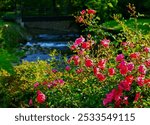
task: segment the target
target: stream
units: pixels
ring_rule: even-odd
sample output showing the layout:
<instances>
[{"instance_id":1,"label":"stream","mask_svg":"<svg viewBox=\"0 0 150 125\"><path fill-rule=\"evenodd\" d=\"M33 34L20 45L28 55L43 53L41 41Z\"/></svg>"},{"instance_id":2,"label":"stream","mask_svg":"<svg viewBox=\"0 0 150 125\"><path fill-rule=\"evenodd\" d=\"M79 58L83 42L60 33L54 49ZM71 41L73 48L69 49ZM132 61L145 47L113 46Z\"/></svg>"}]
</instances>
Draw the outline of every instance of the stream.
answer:
<instances>
[{"instance_id":1,"label":"stream","mask_svg":"<svg viewBox=\"0 0 150 125\"><path fill-rule=\"evenodd\" d=\"M49 54L50 54L51 50L55 50L54 49L61 51L59 52L65 52L69 51L69 46L68 48L69 42L74 42L74 40L78 37L80 36L77 34L58 35L41 34L40 34L34 37L30 37L26 44L22 45L21 48L21 49L25 51L25 55L22 59L22 60L31 62L31 61L44 60L50 60L51 58ZM59 60L60 59L62 55L60 53L59 55L55 57L55 58ZM66 53L68 57L70 55Z\"/></svg>"}]
</instances>

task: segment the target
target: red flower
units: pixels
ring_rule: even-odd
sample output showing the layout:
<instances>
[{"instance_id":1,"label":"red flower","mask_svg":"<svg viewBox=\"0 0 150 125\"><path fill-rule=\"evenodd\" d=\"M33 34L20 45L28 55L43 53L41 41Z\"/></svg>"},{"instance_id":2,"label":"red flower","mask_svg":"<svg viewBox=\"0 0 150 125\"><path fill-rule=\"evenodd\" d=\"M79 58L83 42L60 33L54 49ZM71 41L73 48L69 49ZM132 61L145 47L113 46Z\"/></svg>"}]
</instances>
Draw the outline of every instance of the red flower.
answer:
<instances>
[{"instance_id":1,"label":"red flower","mask_svg":"<svg viewBox=\"0 0 150 125\"><path fill-rule=\"evenodd\" d=\"M125 79L130 83L132 83L134 79L135 78L131 75L128 76L127 75Z\"/></svg>"},{"instance_id":2,"label":"red flower","mask_svg":"<svg viewBox=\"0 0 150 125\"><path fill-rule=\"evenodd\" d=\"M122 89L119 89L115 90L114 96L114 100L117 102L121 100L122 93Z\"/></svg>"},{"instance_id":3,"label":"red flower","mask_svg":"<svg viewBox=\"0 0 150 125\"><path fill-rule=\"evenodd\" d=\"M78 55L75 55L71 57L71 60L73 60L75 65L77 65L75 66L79 65L80 61L80 59Z\"/></svg>"},{"instance_id":4,"label":"red flower","mask_svg":"<svg viewBox=\"0 0 150 125\"><path fill-rule=\"evenodd\" d=\"M101 59L98 63L98 67L103 70L104 68L105 70L105 67L107 60L105 59Z\"/></svg>"},{"instance_id":5,"label":"red flower","mask_svg":"<svg viewBox=\"0 0 150 125\"><path fill-rule=\"evenodd\" d=\"M128 67L124 65L124 67L123 65L120 69L120 74L125 75L126 75L128 71Z\"/></svg>"},{"instance_id":6,"label":"red flower","mask_svg":"<svg viewBox=\"0 0 150 125\"><path fill-rule=\"evenodd\" d=\"M86 40L85 39L85 38L81 36L82 37L77 38L75 41L74 45L79 45Z\"/></svg>"},{"instance_id":7,"label":"red flower","mask_svg":"<svg viewBox=\"0 0 150 125\"><path fill-rule=\"evenodd\" d=\"M103 101L103 105L105 106L109 103L110 103L108 99L106 97Z\"/></svg>"},{"instance_id":8,"label":"red flower","mask_svg":"<svg viewBox=\"0 0 150 125\"><path fill-rule=\"evenodd\" d=\"M137 84L142 87L144 84L144 77L143 76L139 76L138 78L137 76Z\"/></svg>"},{"instance_id":9,"label":"red flower","mask_svg":"<svg viewBox=\"0 0 150 125\"><path fill-rule=\"evenodd\" d=\"M127 64L128 70L131 71L134 69L134 64L131 62Z\"/></svg>"},{"instance_id":10,"label":"red flower","mask_svg":"<svg viewBox=\"0 0 150 125\"><path fill-rule=\"evenodd\" d=\"M130 58L137 59L139 58L140 54L139 52L134 52L136 53L131 53L130 56Z\"/></svg>"},{"instance_id":11,"label":"red flower","mask_svg":"<svg viewBox=\"0 0 150 125\"><path fill-rule=\"evenodd\" d=\"M99 78L99 81L103 81L107 78L101 73L97 74L97 76L98 80Z\"/></svg>"},{"instance_id":12,"label":"red flower","mask_svg":"<svg viewBox=\"0 0 150 125\"><path fill-rule=\"evenodd\" d=\"M81 46L83 49L89 49L90 47L90 43L88 42L83 42Z\"/></svg>"},{"instance_id":13,"label":"red flower","mask_svg":"<svg viewBox=\"0 0 150 125\"><path fill-rule=\"evenodd\" d=\"M96 14L96 11L92 9L91 9L87 10L88 15L89 14L94 14L92 15Z\"/></svg>"},{"instance_id":14,"label":"red flower","mask_svg":"<svg viewBox=\"0 0 150 125\"><path fill-rule=\"evenodd\" d=\"M140 97L140 92L137 92L135 96L134 102L137 102Z\"/></svg>"},{"instance_id":15,"label":"red flower","mask_svg":"<svg viewBox=\"0 0 150 125\"><path fill-rule=\"evenodd\" d=\"M93 69L94 75L97 75L99 73L100 69L98 67L94 67Z\"/></svg>"},{"instance_id":16,"label":"red flower","mask_svg":"<svg viewBox=\"0 0 150 125\"><path fill-rule=\"evenodd\" d=\"M144 64L143 64L138 67L138 71L142 74L146 74L146 70L147 70Z\"/></svg>"},{"instance_id":17,"label":"red flower","mask_svg":"<svg viewBox=\"0 0 150 125\"><path fill-rule=\"evenodd\" d=\"M67 71L71 70L70 66L66 66L65 69Z\"/></svg>"},{"instance_id":18,"label":"red flower","mask_svg":"<svg viewBox=\"0 0 150 125\"><path fill-rule=\"evenodd\" d=\"M122 44L121 42L122 46L126 47L128 44L128 42L122 42Z\"/></svg>"},{"instance_id":19,"label":"red flower","mask_svg":"<svg viewBox=\"0 0 150 125\"><path fill-rule=\"evenodd\" d=\"M123 60L124 61L120 61L122 62L116 67L120 69L124 67L125 66L127 66L127 62Z\"/></svg>"},{"instance_id":20,"label":"red flower","mask_svg":"<svg viewBox=\"0 0 150 125\"><path fill-rule=\"evenodd\" d=\"M52 72L55 73L57 72L57 69L52 69Z\"/></svg>"},{"instance_id":21,"label":"red flower","mask_svg":"<svg viewBox=\"0 0 150 125\"><path fill-rule=\"evenodd\" d=\"M145 79L144 82L144 84L147 84L150 88L150 79Z\"/></svg>"},{"instance_id":22,"label":"red flower","mask_svg":"<svg viewBox=\"0 0 150 125\"><path fill-rule=\"evenodd\" d=\"M85 51L84 50L80 50L78 53L78 55L84 55Z\"/></svg>"},{"instance_id":23,"label":"red flower","mask_svg":"<svg viewBox=\"0 0 150 125\"><path fill-rule=\"evenodd\" d=\"M79 65L80 61L80 59L76 60L74 60L74 63L77 67Z\"/></svg>"},{"instance_id":24,"label":"red flower","mask_svg":"<svg viewBox=\"0 0 150 125\"><path fill-rule=\"evenodd\" d=\"M93 61L90 59L85 59L85 66L88 67L92 67L93 65Z\"/></svg>"},{"instance_id":25,"label":"red flower","mask_svg":"<svg viewBox=\"0 0 150 125\"><path fill-rule=\"evenodd\" d=\"M145 52L149 53L150 51L150 47L145 47L144 50Z\"/></svg>"},{"instance_id":26,"label":"red flower","mask_svg":"<svg viewBox=\"0 0 150 125\"><path fill-rule=\"evenodd\" d=\"M41 84L46 85L49 83L46 81L45 81Z\"/></svg>"},{"instance_id":27,"label":"red flower","mask_svg":"<svg viewBox=\"0 0 150 125\"><path fill-rule=\"evenodd\" d=\"M109 68L108 71L109 72L109 76L113 76L115 73L115 69L113 68Z\"/></svg>"},{"instance_id":28,"label":"red flower","mask_svg":"<svg viewBox=\"0 0 150 125\"><path fill-rule=\"evenodd\" d=\"M39 85L39 83L37 82L34 84L34 88L37 88Z\"/></svg>"},{"instance_id":29,"label":"red flower","mask_svg":"<svg viewBox=\"0 0 150 125\"><path fill-rule=\"evenodd\" d=\"M74 55L73 57L72 55L72 60L78 60L79 58L79 56L78 55Z\"/></svg>"},{"instance_id":30,"label":"red flower","mask_svg":"<svg viewBox=\"0 0 150 125\"><path fill-rule=\"evenodd\" d=\"M41 91L37 96L36 98L38 103L44 103L46 99L45 93L44 95Z\"/></svg>"},{"instance_id":31,"label":"red flower","mask_svg":"<svg viewBox=\"0 0 150 125\"><path fill-rule=\"evenodd\" d=\"M37 95L42 93L39 89L37 92Z\"/></svg>"},{"instance_id":32,"label":"red flower","mask_svg":"<svg viewBox=\"0 0 150 125\"><path fill-rule=\"evenodd\" d=\"M118 86L119 89L121 90L130 91L130 88L132 83L126 80L122 80Z\"/></svg>"},{"instance_id":33,"label":"red flower","mask_svg":"<svg viewBox=\"0 0 150 125\"><path fill-rule=\"evenodd\" d=\"M33 102L31 98L29 101L29 106L32 106L33 104Z\"/></svg>"},{"instance_id":34,"label":"red flower","mask_svg":"<svg viewBox=\"0 0 150 125\"><path fill-rule=\"evenodd\" d=\"M103 39L101 42L101 44L105 47L109 47L110 40L106 39Z\"/></svg>"},{"instance_id":35,"label":"red flower","mask_svg":"<svg viewBox=\"0 0 150 125\"><path fill-rule=\"evenodd\" d=\"M83 10L79 13L82 15L83 15L87 12L84 10Z\"/></svg>"},{"instance_id":36,"label":"red flower","mask_svg":"<svg viewBox=\"0 0 150 125\"><path fill-rule=\"evenodd\" d=\"M106 94L106 98L103 100L103 105L106 106L107 104L112 102L114 98L115 94L115 91L117 90L113 89L110 93Z\"/></svg>"},{"instance_id":37,"label":"red flower","mask_svg":"<svg viewBox=\"0 0 150 125\"><path fill-rule=\"evenodd\" d=\"M72 50L75 50L77 46L75 45L74 45L70 46L71 51Z\"/></svg>"},{"instance_id":38,"label":"red flower","mask_svg":"<svg viewBox=\"0 0 150 125\"><path fill-rule=\"evenodd\" d=\"M116 61L119 62L120 62L124 60L124 55L123 54L119 54L118 56L117 54Z\"/></svg>"},{"instance_id":39,"label":"red flower","mask_svg":"<svg viewBox=\"0 0 150 125\"><path fill-rule=\"evenodd\" d=\"M58 83L61 85L64 85L64 80L62 79L58 79L57 82Z\"/></svg>"},{"instance_id":40,"label":"red flower","mask_svg":"<svg viewBox=\"0 0 150 125\"><path fill-rule=\"evenodd\" d=\"M82 70L84 69L80 68L76 70L76 73L79 74L84 71Z\"/></svg>"},{"instance_id":41,"label":"red flower","mask_svg":"<svg viewBox=\"0 0 150 125\"><path fill-rule=\"evenodd\" d=\"M82 16L78 16L80 17L77 17L77 21L80 23L83 23L84 22L84 18Z\"/></svg>"}]
</instances>

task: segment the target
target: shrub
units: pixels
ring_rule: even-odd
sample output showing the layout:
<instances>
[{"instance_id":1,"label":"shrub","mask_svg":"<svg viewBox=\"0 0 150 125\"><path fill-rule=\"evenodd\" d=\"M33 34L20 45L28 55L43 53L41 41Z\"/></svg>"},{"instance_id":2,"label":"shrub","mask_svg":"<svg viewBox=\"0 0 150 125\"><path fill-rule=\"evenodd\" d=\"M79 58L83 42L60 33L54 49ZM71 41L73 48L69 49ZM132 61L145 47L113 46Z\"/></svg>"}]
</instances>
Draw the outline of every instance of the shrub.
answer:
<instances>
[{"instance_id":1,"label":"shrub","mask_svg":"<svg viewBox=\"0 0 150 125\"><path fill-rule=\"evenodd\" d=\"M86 37L81 36L75 40L75 42L69 48L76 53L68 59L66 59L65 68L61 65L58 68L56 60L48 62L43 61L33 62L23 62L23 64L14 67L16 74L7 76L7 77L1 73L2 75L1 79L2 85L7 85L6 93L9 93L10 106L17 107L150 107L150 96L149 98L150 90L150 52L149 37L144 36L137 28L135 32L128 27L123 22L119 20L118 16L114 16L114 18L122 27L122 33L115 36L113 41L102 35L102 36L95 39L95 36L89 35ZM95 14L95 10L90 10L89 14L87 9L84 13L88 13L87 17L91 17L89 16Z\"/></svg>"},{"instance_id":2,"label":"shrub","mask_svg":"<svg viewBox=\"0 0 150 125\"><path fill-rule=\"evenodd\" d=\"M19 46L21 42L22 44L25 40L26 42L27 37L26 39L27 34L24 29L19 26L16 24L11 23L7 23L1 22L4 23L1 27L0 25L0 46L9 51L10 51Z\"/></svg>"}]
</instances>

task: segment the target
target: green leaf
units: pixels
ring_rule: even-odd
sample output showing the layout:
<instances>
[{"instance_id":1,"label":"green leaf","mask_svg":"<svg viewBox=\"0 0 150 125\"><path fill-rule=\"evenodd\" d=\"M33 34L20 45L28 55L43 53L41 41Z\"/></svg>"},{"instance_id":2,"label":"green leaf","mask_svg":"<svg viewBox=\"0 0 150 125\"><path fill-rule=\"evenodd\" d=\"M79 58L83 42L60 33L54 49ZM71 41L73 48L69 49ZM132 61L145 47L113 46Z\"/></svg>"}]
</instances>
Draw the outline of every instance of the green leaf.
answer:
<instances>
[{"instance_id":1,"label":"green leaf","mask_svg":"<svg viewBox=\"0 0 150 125\"><path fill-rule=\"evenodd\" d=\"M112 3L108 3L108 6L112 8L113 8L113 7Z\"/></svg>"}]
</instances>

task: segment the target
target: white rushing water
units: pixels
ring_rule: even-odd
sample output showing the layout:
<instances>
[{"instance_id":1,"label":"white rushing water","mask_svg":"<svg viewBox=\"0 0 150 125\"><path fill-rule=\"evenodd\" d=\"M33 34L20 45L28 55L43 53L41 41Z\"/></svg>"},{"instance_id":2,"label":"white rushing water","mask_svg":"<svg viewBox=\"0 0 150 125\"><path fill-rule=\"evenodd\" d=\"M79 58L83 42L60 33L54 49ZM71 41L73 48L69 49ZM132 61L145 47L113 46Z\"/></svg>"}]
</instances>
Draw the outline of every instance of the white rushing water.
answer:
<instances>
[{"instance_id":1,"label":"white rushing water","mask_svg":"<svg viewBox=\"0 0 150 125\"><path fill-rule=\"evenodd\" d=\"M76 35L72 34L64 35L53 35L43 34L39 34L39 35L33 38L30 38L28 42L22 47L26 52L26 54L25 57L21 60L30 61L43 60L47 60L51 58L49 55L51 50L54 49L61 50L59 51L64 51L69 50L69 44L70 40L68 39L72 39L74 42L74 39L78 37L76 33ZM55 57L58 59L61 57Z\"/></svg>"}]
</instances>

